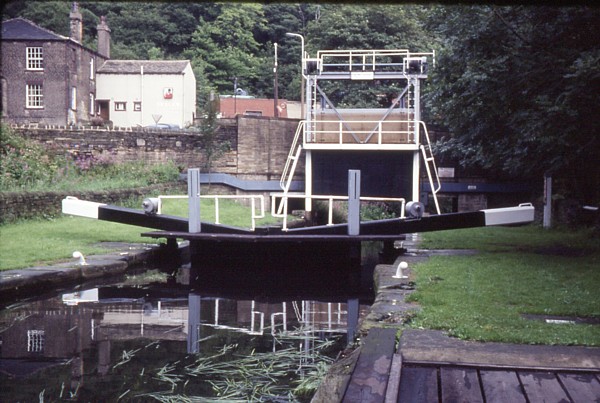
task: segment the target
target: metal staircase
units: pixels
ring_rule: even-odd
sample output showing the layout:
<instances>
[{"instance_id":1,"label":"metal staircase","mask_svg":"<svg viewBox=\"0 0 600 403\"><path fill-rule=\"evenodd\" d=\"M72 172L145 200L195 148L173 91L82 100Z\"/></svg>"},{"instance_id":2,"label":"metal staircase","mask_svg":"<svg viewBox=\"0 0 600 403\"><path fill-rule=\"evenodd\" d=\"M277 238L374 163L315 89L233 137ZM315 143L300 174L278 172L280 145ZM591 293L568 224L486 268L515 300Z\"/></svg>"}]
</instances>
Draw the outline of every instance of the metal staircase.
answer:
<instances>
[{"instance_id":1,"label":"metal staircase","mask_svg":"<svg viewBox=\"0 0 600 403\"><path fill-rule=\"evenodd\" d=\"M437 193L441 190L441 182L438 173L434 157L432 152L430 140L428 132L425 124L422 120L418 123L423 129L424 135L426 141L420 145L421 154L422 154L433 198L436 209L437 214L441 214L437 197Z\"/></svg>"},{"instance_id":2,"label":"metal staircase","mask_svg":"<svg viewBox=\"0 0 600 403\"><path fill-rule=\"evenodd\" d=\"M299 160L303 149L302 142L300 139L304 133L305 121L300 121L295 134L280 180L280 186L284 194L280 203L277 209L277 216L280 217L286 214L287 204L286 195L288 194L295 172Z\"/></svg>"},{"instance_id":3,"label":"metal staircase","mask_svg":"<svg viewBox=\"0 0 600 403\"><path fill-rule=\"evenodd\" d=\"M288 192L290 188L297 164L301 154L302 150L302 142L298 141L304 132L305 121L300 121L297 128L282 174L280 180L280 186L284 193Z\"/></svg>"}]
</instances>

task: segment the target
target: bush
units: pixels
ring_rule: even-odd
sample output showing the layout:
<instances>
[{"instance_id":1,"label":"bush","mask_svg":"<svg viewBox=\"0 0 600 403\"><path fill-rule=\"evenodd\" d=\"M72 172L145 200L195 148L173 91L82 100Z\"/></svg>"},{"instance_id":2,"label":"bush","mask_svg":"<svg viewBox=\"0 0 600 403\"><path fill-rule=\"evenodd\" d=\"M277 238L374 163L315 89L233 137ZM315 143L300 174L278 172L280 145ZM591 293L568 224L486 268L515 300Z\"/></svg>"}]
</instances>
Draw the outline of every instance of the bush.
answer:
<instances>
[{"instance_id":1,"label":"bush","mask_svg":"<svg viewBox=\"0 0 600 403\"><path fill-rule=\"evenodd\" d=\"M115 156L109 152L96 153L90 152L73 154L71 157L55 156L35 142L24 138L3 124L0 130L0 190L5 191L50 191L71 190L75 188L79 190L99 190L138 187L177 181L179 173L178 167L170 162L161 164L149 165L141 161L137 162L117 163Z\"/></svg>"},{"instance_id":2,"label":"bush","mask_svg":"<svg viewBox=\"0 0 600 403\"><path fill-rule=\"evenodd\" d=\"M0 188L4 190L10 189L21 190L33 185L38 182L51 182L62 164L57 157L49 157L40 145L30 140L25 139L13 131L7 125L0 125Z\"/></svg>"}]
</instances>

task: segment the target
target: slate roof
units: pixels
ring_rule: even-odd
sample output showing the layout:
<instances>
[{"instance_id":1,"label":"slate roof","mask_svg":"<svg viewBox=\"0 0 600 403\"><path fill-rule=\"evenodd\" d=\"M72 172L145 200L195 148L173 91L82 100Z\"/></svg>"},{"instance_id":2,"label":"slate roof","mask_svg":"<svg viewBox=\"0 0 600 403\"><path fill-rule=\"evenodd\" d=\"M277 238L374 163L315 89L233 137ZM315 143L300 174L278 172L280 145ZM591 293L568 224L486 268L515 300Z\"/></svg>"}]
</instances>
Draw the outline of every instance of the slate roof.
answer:
<instances>
[{"instance_id":1,"label":"slate roof","mask_svg":"<svg viewBox=\"0 0 600 403\"><path fill-rule=\"evenodd\" d=\"M39 26L31 21L20 17L8 20L2 22L2 40L62 40L68 40L69 38L55 33Z\"/></svg>"},{"instance_id":2,"label":"slate roof","mask_svg":"<svg viewBox=\"0 0 600 403\"><path fill-rule=\"evenodd\" d=\"M114 74L140 74L141 68L143 65L144 74L182 74L189 63L189 60L171 60L167 61L161 60L108 60L98 68L97 73Z\"/></svg>"}]
</instances>

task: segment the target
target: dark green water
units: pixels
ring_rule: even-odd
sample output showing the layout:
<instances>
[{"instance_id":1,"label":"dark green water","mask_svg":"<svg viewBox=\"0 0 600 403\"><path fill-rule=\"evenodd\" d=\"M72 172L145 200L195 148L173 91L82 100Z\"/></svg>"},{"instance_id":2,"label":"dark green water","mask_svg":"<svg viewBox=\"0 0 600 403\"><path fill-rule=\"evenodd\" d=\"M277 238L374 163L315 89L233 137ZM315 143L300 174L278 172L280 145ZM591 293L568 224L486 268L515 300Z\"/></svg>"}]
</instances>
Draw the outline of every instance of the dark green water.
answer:
<instances>
[{"instance_id":1,"label":"dark green water","mask_svg":"<svg viewBox=\"0 0 600 403\"><path fill-rule=\"evenodd\" d=\"M318 298L311 297L308 289L290 296L264 292L255 298L248 297L248 290L233 290L223 286L223 296L203 290L201 281L190 284L189 275L183 268L177 277L168 276L156 270L102 284L88 284L41 297L35 296L6 305L0 313L0 402L101 401L207 401L220 398L236 401L307 401L328 366L352 337L361 311L366 310L366 305L360 305L359 296L351 293L323 298L324 291L319 289Z\"/></svg>"}]
</instances>

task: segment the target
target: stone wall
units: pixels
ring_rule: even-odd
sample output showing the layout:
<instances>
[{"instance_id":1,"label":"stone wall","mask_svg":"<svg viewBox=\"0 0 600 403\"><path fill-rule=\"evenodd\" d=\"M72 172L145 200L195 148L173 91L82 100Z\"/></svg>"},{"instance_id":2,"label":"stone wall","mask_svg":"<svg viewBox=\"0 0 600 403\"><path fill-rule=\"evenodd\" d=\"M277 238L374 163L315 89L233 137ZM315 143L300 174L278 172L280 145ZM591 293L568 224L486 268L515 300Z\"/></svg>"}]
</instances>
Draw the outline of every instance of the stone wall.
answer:
<instances>
[{"instance_id":1,"label":"stone wall","mask_svg":"<svg viewBox=\"0 0 600 403\"><path fill-rule=\"evenodd\" d=\"M151 130L143 128L78 127L26 125L12 127L24 136L45 145L47 152L64 155L91 154L95 156L108 154L115 162L144 161L151 163L171 161L183 168L204 168L205 163L198 131L183 130L179 131ZM230 150L213 162L211 172L231 174L245 180L270 180L280 178L299 120L240 116L235 119L220 119L217 140L229 144ZM154 195L160 193L154 188L145 188L115 191L95 192L66 192L14 193L0 192L0 222L9 222L21 218L59 215L61 208L61 200L68 195L103 203L116 203L128 198ZM214 184L206 186L210 193L235 193L234 189ZM303 162L298 166L296 179L301 179L303 167ZM181 194L188 193L184 185Z\"/></svg>"},{"instance_id":2,"label":"stone wall","mask_svg":"<svg viewBox=\"0 0 600 403\"><path fill-rule=\"evenodd\" d=\"M136 161L144 161L152 163L171 161L183 168L205 168L205 159L202 151L200 132L190 130L172 131L135 128L66 127L62 126L42 127L35 125L24 125L13 128L23 135L44 144L50 152L61 154L76 154L83 153L97 155L107 153L117 162ZM213 161L211 171L235 175L243 179L267 180L280 178L298 123L297 119L276 119L272 118L239 116L235 119L220 119L217 135L217 141L229 143L229 150L224 155Z\"/></svg>"},{"instance_id":3,"label":"stone wall","mask_svg":"<svg viewBox=\"0 0 600 403\"><path fill-rule=\"evenodd\" d=\"M140 198L152 196L165 192L168 190L179 189L184 195L186 192L185 184L177 183L171 184L163 184L133 189L110 190L102 191L90 191L78 192L74 191L54 192L0 192L0 222L10 222L20 219L36 217L54 217L61 214L61 201L68 196L74 196L84 200L110 204L118 204L133 198Z\"/></svg>"},{"instance_id":4,"label":"stone wall","mask_svg":"<svg viewBox=\"0 0 600 403\"><path fill-rule=\"evenodd\" d=\"M257 117L239 117L238 122L237 175L240 179L253 180L279 180L288 156L298 124L298 120L292 119L276 119ZM299 163L296 170L296 179L303 179L299 173L304 173L304 163L303 158Z\"/></svg>"}]
</instances>

